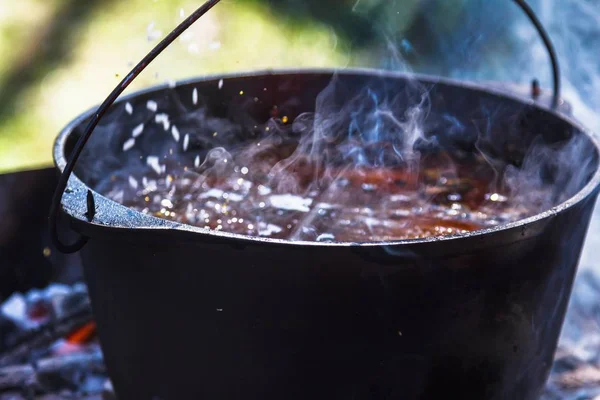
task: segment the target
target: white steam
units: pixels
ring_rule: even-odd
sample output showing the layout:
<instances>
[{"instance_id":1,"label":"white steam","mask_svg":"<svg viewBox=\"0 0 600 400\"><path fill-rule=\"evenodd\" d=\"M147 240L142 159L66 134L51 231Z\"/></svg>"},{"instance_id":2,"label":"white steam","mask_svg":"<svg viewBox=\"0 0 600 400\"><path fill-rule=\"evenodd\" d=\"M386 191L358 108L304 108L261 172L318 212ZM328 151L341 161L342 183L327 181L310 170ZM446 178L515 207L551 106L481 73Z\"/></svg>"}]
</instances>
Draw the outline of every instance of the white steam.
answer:
<instances>
[{"instance_id":1,"label":"white steam","mask_svg":"<svg viewBox=\"0 0 600 400\"><path fill-rule=\"evenodd\" d=\"M406 70L406 62L401 61L403 55L410 55L417 71L463 80L484 82L489 81L516 83L526 88L533 79L539 79L545 96L550 96L552 85L549 56L538 33L519 7L512 2L482 0L458 1L451 2L454 7L453 15L445 15L435 11L444 8L445 0L423 0L419 6L426 11L419 23L419 35L411 36L417 43L411 43L401 37L390 45L386 36L388 50L396 64L392 63L386 58L383 64L393 69ZM562 98L571 104L574 117L595 133L600 133L600 0L528 0L549 34L556 49L561 69L562 83ZM596 265L596 257L592 249L600 247L600 207L597 206L582 258L582 267ZM390 2L388 15L393 15L396 10L402 14L403 2ZM571 165L580 161L575 153L572 159L563 160ZM420 36L428 37L420 42Z\"/></svg>"},{"instance_id":2,"label":"white steam","mask_svg":"<svg viewBox=\"0 0 600 400\"><path fill-rule=\"evenodd\" d=\"M548 29L557 50L564 80L563 91L563 96L573 107L573 115L587 127L596 133L600 133L600 2L596 0L535 0L531 3L539 13L542 21ZM587 268L598 264L594 249L600 246L600 210L597 206L587 239L587 243L582 258L582 267ZM537 64L544 62L544 55L540 48L542 44L537 44L537 51L532 53L536 60ZM597 272L600 273L600 266L596 266ZM577 157L571 161L576 162Z\"/></svg>"}]
</instances>

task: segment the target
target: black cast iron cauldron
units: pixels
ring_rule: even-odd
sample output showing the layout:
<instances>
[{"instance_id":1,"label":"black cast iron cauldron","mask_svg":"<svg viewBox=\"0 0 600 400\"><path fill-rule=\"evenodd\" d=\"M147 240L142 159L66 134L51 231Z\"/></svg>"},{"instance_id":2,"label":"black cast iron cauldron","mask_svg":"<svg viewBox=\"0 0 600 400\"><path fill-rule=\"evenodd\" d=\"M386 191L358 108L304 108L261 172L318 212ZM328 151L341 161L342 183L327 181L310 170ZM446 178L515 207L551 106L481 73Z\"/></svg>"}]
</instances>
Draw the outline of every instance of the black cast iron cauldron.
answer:
<instances>
[{"instance_id":1,"label":"black cast iron cauldron","mask_svg":"<svg viewBox=\"0 0 600 400\"><path fill-rule=\"evenodd\" d=\"M495 109L493 130L519 141L535 132L552 141L567 135L584 135L594 169L574 197L542 214L501 227L453 237L373 244L297 243L210 232L140 214L95 193L95 216L88 222L86 177L94 174L84 158L72 178L61 203L74 228L90 239L81 254L106 360L117 393L124 399L391 399L438 399L450 394L462 399L535 399L549 372L600 180L597 140L567 117L511 97L461 83L421 76L418 81L430 91L431 113L444 110L480 129L490 121L479 114L482 106ZM146 101L152 99L175 120L191 109L194 88L218 108L243 91L267 104L291 105L289 110L311 110L315 97L331 80L332 71L271 72L203 79L137 93L117 104L106 118L102 135L114 135L114 153L120 153L120 146L130 127L117 128L115 122L123 118L125 100L144 115ZM360 70L337 73L349 87L378 86L397 93L413 86L405 75ZM60 170L91 112L85 114L69 125L59 136L53 153ZM218 80L224 79L223 90L218 90Z\"/></svg>"}]
</instances>

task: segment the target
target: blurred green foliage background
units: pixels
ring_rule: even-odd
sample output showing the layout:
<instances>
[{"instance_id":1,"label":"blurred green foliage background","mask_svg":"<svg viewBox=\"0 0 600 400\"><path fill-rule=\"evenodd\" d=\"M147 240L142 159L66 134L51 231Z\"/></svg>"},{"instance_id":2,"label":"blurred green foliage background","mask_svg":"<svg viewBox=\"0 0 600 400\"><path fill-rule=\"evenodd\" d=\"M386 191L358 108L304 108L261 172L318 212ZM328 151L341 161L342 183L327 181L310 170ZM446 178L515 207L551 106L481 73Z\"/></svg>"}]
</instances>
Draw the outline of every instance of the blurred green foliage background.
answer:
<instances>
[{"instance_id":1,"label":"blurred green foliage background","mask_svg":"<svg viewBox=\"0 0 600 400\"><path fill-rule=\"evenodd\" d=\"M60 129L78 114L102 101L129 69L186 15L199 5L199 1L177 0L128 0L124 1L102 0L0 0L0 86L0 171L50 164L52 142ZM272 15L267 5L253 2L224 2L191 28L189 33L154 62L132 85L132 90L174 79L223 71L284 66L323 66L344 63L343 57L335 48L335 38L326 27L301 23L289 24Z\"/></svg>"},{"instance_id":2,"label":"blurred green foliage background","mask_svg":"<svg viewBox=\"0 0 600 400\"><path fill-rule=\"evenodd\" d=\"M484 54L510 53L510 40L497 33L506 30L506 24L490 22L489 16L502 21L520 12L514 7L506 7L506 2L497 2L493 13L482 9L485 0L444 0L223 0L156 60L134 83L129 91L182 78L222 72L269 68L292 67L356 66L401 69L414 68L425 72L463 77L464 69L476 70L475 65L499 63L498 58L482 58ZM0 154L0 171L30 168L50 164L52 143L60 129L80 113L101 102L126 73L165 35L200 4L201 0L0 0Z\"/></svg>"}]
</instances>

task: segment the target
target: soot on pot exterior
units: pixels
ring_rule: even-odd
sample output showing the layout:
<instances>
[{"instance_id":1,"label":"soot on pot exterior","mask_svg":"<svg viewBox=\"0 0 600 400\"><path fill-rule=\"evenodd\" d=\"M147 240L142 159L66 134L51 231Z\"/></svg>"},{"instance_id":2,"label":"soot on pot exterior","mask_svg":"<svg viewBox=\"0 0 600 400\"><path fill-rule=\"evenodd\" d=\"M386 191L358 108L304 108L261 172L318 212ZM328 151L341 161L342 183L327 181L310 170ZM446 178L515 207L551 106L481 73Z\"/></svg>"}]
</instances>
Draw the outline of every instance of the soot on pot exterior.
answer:
<instances>
[{"instance_id":1,"label":"soot on pot exterior","mask_svg":"<svg viewBox=\"0 0 600 400\"><path fill-rule=\"evenodd\" d=\"M438 399L451 394L462 399L536 399L549 372L599 183L597 142L567 118L511 97L450 81L421 77L418 82L431 88L432 110L441 110L481 124L481 104L498 110L496 124L500 133L514 136L527 130L558 140L566 135L586 135L593 154L594 172L573 198L545 213L507 226L448 238L372 244L295 243L210 232L137 213L94 193L96 212L92 222L87 222L86 192L93 183L82 163L71 178L62 205L74 228L90 239L81 256L107 365L117 394L123 399ZM260 93L265 104L285 104L302 112L313 107L315 97L331 80L332 71L261 73L192 81L170 88L158 88L132 95L114 107L104 123L106 127L123 117L125 101L142 108L149 99L157 102L160 109L176 114L190 105L194 88L218 111L238 92ZM405 75L348 69L339 76L357 86L376 81L393 91L406 90L410 83ZM59 169L65 168L65 158L90 113L74 121L58 136L54 156ZM111 168L108 161L97 168ZM257 114L269 111L258 106Z\"/></svg>"}]
</instances>

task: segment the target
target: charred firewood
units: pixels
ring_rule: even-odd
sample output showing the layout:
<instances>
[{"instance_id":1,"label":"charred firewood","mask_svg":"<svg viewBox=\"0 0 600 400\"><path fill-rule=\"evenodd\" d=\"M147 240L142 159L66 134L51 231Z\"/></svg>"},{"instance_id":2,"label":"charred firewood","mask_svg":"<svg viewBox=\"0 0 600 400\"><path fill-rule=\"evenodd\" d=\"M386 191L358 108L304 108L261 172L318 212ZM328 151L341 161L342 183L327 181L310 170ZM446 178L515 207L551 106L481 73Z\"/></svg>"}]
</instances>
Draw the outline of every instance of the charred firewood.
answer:
<instances>
[{"instance_id":1,"label":"charred firewood","mask_svg":"<svg viewBox=\"0 0 600 400\"><path fill-rule=\"evenodd\" d=\"M23 364L4 367L0 368L0 392L10 389L17 389L27 387L40 387L44 385L69 371L86 371L90 373L105 374L105 369L103 357L101 351L96 351L88 354L76 354L57 357L46 358L30 364Z\"/></svg>"},{"instance_id":2,"label":"charred firewood","mask_svg":"<svg viewBox=\"0 0 600 400\"><path fill-rule=\"evenodd\" d=\"M40 328L27 332L16 339L15 344L0 355L0 367L26 362L34 350L46 348L55 341L68 335L75 329L86 324L92 320L92 312L88 303L77 310L68 315L50 322Z\"/></svg>"}]
</instances>

